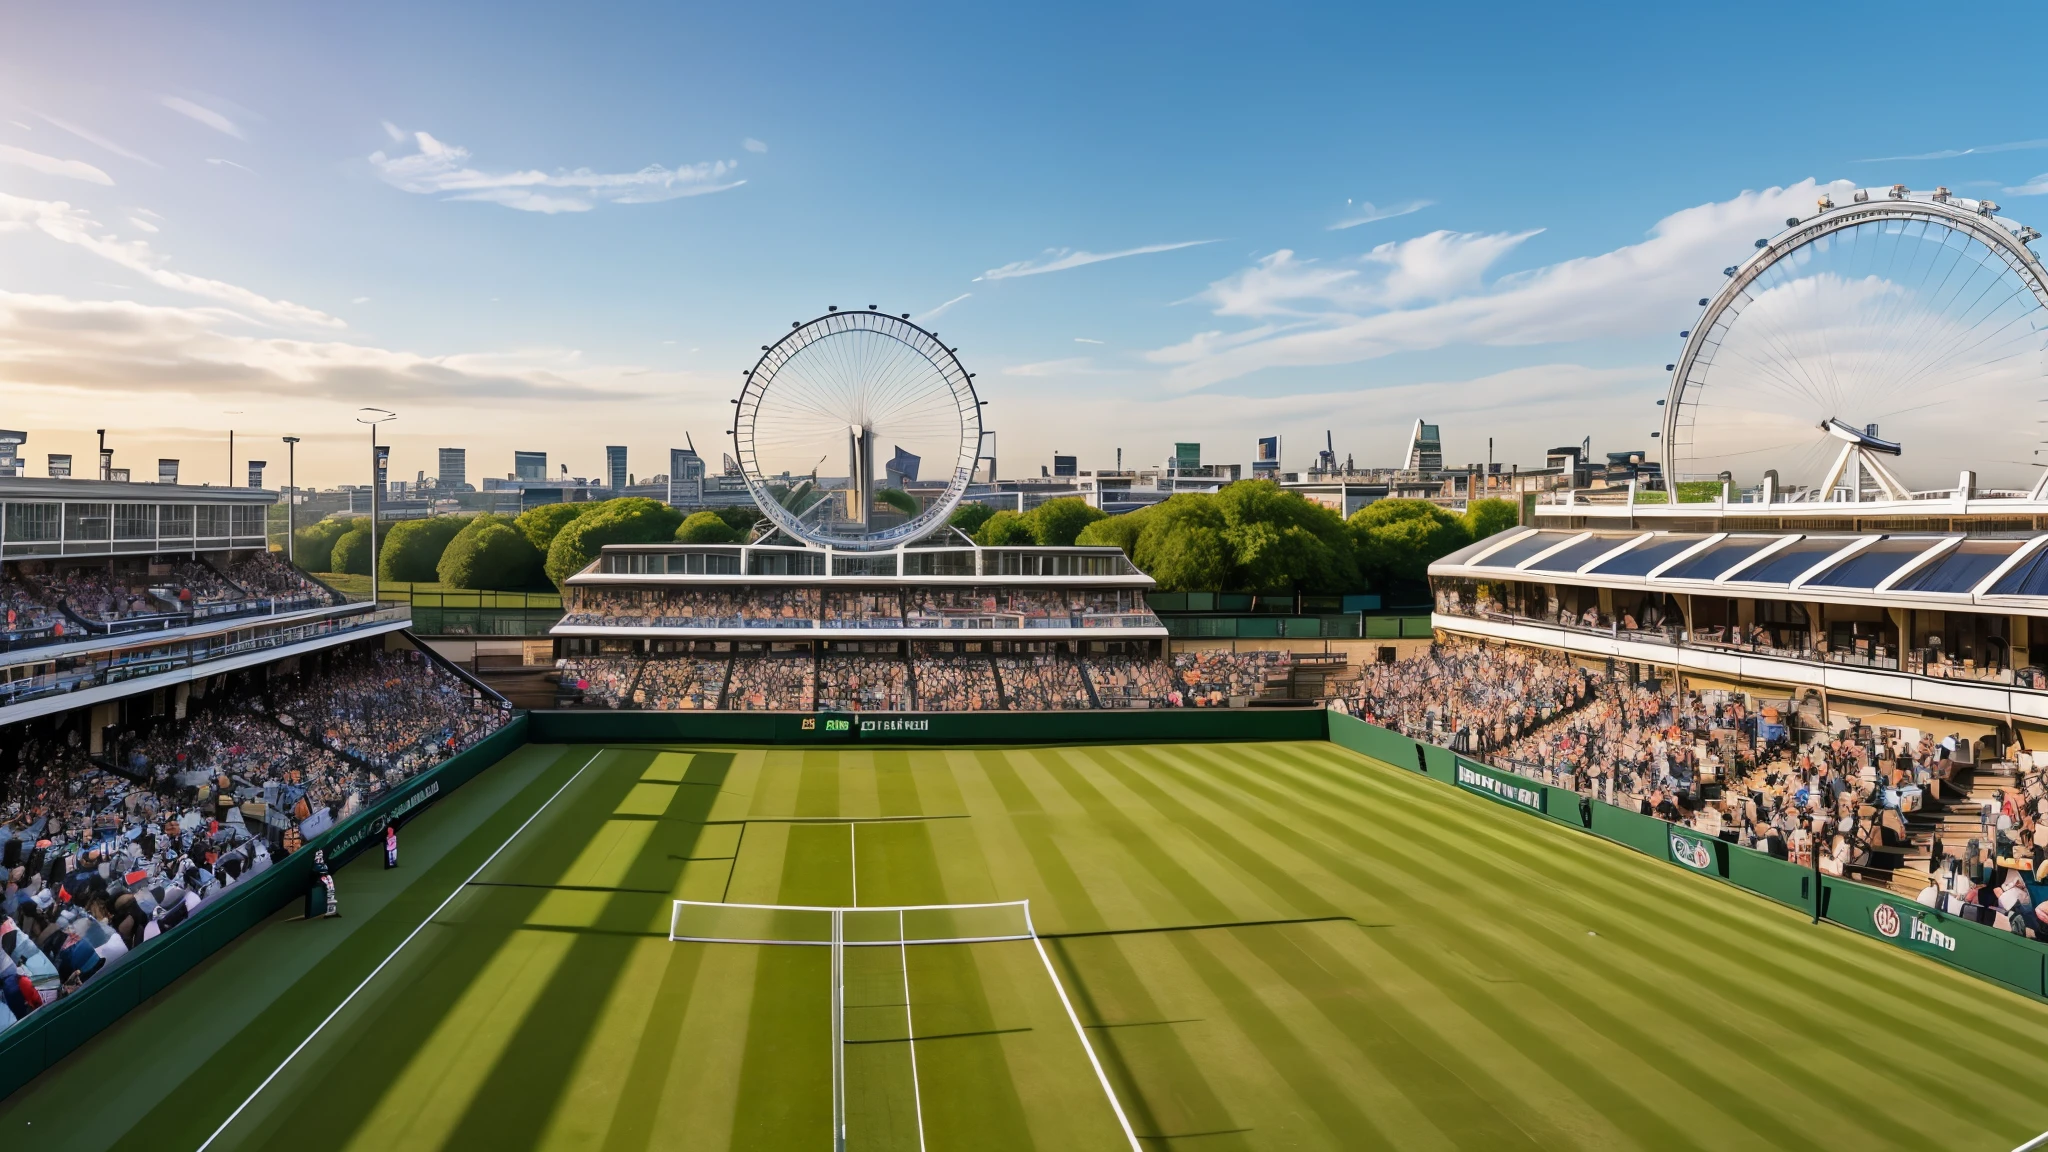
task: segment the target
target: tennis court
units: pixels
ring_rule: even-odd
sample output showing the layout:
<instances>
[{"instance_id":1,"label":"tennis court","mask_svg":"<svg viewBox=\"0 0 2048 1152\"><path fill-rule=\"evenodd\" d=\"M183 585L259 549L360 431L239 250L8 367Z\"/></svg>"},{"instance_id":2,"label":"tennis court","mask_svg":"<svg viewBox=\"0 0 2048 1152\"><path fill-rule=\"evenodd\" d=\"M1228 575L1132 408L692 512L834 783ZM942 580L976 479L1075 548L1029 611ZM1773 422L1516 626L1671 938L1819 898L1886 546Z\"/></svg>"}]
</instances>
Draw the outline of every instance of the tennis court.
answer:
<instances>
[{"instance_id":1,"label":"tennis court","mask_svg":"<svg viewBox=\"0 0 2048 1152\"><path fill-rule=\"evenodd\" d=\"M0 1106L0 1131L38 1134L66 1124L66 1147L724 1149L995 1148L1562 1147L2010 1148L2048 1126L2030 1085L2048 1082L2048 1057L2012 1039L2048 1024L2048 1006L1596 840L1321 742L940 750L529 746L408 825L401 870L361 860L341 872L342 920L267 922ZM1969 1070L1995 1049L2005 1072L1957 1093L1930 1066Z\"/></svg>"}]
</instances>

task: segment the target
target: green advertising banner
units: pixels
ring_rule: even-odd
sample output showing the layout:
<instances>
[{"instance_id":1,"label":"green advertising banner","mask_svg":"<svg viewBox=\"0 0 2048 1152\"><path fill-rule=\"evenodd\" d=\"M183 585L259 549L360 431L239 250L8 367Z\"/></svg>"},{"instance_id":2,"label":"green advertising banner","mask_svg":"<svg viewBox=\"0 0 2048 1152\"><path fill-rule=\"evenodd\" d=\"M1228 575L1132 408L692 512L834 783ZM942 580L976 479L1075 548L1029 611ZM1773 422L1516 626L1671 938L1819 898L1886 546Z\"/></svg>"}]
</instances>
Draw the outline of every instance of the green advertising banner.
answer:
<instances>
[{"instance_id":1,"label":"green advertising banner","mask_svg":"<svg viewBox=\"0 0 2048 1152\"><path fill-rule=\"evenodd\" d=\"M1824 879L1823 917L1833 922L1894 945L1979 974L2039 997L2044 991L2044 956L2038 944L2015 935L1928 908L1889 891L1828 877Z\"/></svg>"},{"instance_id":2,"label":"green advertising banner","mask_svg":"<svg viewBox=\"0 0 2048 1152\"><path fill-rule=\"evenodd\" d=\"M1545 812L1548 788L1543 785L1457 757L1455 761L1455 783L1462 788L1520 808L1541 814Z\"/></svg>"},{"instance_id":3,"label":"green advertising banner","mask_svg":"<svg viewBox=\"0 0 2048 1152\"><path fill-rule=\"evenodd\" d=\"M1717 838L1706 837L1677 825L1669 825L1667 835L1669 860L1686 868L1724 878L1728 877L1728 843Z\"/></svg>"}]
</instances>

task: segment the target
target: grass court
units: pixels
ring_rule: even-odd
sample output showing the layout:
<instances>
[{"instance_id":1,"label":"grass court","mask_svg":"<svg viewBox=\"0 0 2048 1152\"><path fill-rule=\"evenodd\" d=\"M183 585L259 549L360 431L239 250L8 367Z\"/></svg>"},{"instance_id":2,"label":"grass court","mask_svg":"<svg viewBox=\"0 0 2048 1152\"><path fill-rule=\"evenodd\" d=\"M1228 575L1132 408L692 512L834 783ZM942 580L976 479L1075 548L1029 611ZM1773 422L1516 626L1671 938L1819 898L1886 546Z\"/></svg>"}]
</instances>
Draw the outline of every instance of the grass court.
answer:
<instances>
[{"instance_id":1,"label":"grass court","mask_svg":"<svg viewBox=\"0 0 2048 1152\"><path fill-rule=\"evenodd\" d=\"M1129 1148L1110 1093L1143 1149L1358 1148L2010 1148L2048 1127L2048 1053L2021 1038L2048 1030L2047 1006L1738 891L1322 742L937 750L528 745L406 826L398 871L368 852L338 875L343 918L306 924L279 913L0 1105L0 1134L77 1148L348 1149L831 1149L838 1049L848 1149ZM850 948L673 941L675 900L838 908L1027 901L1038 938ZM834 956L844 1001L835 1045Z\"/></svg>"}]
</instances>

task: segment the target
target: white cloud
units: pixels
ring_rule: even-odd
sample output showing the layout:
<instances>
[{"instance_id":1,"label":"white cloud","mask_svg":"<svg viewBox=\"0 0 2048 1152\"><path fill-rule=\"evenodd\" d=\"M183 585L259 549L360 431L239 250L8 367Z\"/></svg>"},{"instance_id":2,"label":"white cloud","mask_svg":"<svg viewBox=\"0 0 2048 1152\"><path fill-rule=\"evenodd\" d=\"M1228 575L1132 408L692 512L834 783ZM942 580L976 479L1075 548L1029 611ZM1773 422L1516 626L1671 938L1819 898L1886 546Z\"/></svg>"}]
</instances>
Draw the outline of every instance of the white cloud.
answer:
<instances>
[{"instance_id":1,"label":"white cloud","mask_svg":"<svg viewBox=\"0 0 2048 1152\"><path fill-rule=\"evenodd\" d=\"M246 138L241 128L226 116L212 109L180 97L160 95L156 99L165 107L219 132L239 140Z\"/></svg>"},{"instance_id":2,"label":"white cloud","mask_svg":"<svg viewBox=\"0 0 2048 1152\"><path fill-rule=\"evenodd\" d=\"M371 301L371 297L367 296L358 296L351 299L351 303L358 305L367 303Z\"/></svg>"},{"instance_id":3,"label":"white cloud","mask_svg":"<svg viewBox=\"0 0 2048 1152\"><path fill-rule=\"evenodd\" d=\"M919 323L927 322L943 314L955 305L970 297L972 292L961 294L945 302L916 318Z\"/></svg>"},{"instance_id":4,"label":"white cloud","mask_svg":"<svg viewBox=\"0 0 2048 1152\"><path fill-rule=\"evenodd\" d=\"M0 143L0 163L16 165L45 175L58 176L103 185L111 186L114 182L104 171L84 161L61 159Z\"/></svg>"},{"instance_id":5,"label":"white cloud","mask_svg":"<svg viewBox=\"0 0 2048 1152\"><path fill-rule=\"evenodd\" d=\"M743 140L742 146L747 151L759 154L765 154L769 149L765 143L757 139L749 137Z\"/></svg>"},{"instance_id":6,"label":"white cloud","mask_svg":"<svg viewBox=\"0 0 2048 1152\"><path fill-rule=\"evenodd\" d=\"M1691 301L1717 282L1717 269L1746 257L1754 238L1776 234L1786 216L1808 213L1819 191L1847 191L1848 184L1822 186L1811 180L1674 212L1656 223L1646 241L1484 282L1487 264L1529 237L1527 232L1484 235L1443 233L1378 248L1354 264L1319 265L1284 250L1210 286L1203 295L1217 315L1260 320L1253 328L1199 332L1178 344L1148 352L1151 362L1170 366L1166 382L1173 389L1196 389L1268 368L1351 364L1399 353L1456 345L1523 346L1606 337L1643 337L1692 314ZM1375 265L1389 270L1375 279Z\"/></svg>"},{"instance_id":7,"label":"white cloud","mask_svg":"<svg viewBox=\"0 0 2048 1152\"><path fill-rule=\"evenodd\" d=\"M228 159L220 158L208 158L206 162L213 165L232 167L255 175L254 170L244 165Z\"/></svg>"},{"instance_id":8,"label":"white cloud","mask_svg":"<svg viewBox=\"0 0 2048 1152\"><path fill-rule=\"evenodd\" d=\"M161 167L157 163L99 134L73 123L42 113L36 113L42 120L118 156L155 168Z\"/></svg>"},{"instance_id":9,"label":"white cloud","mask_svg":"<svg viewBox=\"0 0 2048 1152\"><path fill-rule=\"evenodd\" d=\"M89 214L64 202L33 200L0 193L0 229L33 229L63 243L74 245L141 275L164 288L218 301L268 321L300 326L343 328L344 322L312 308L266 297L237 285L162 268L165 259L154 252L145 240L124 241L104 231Z\"/></svg>"},{"instance_id":10,"label":"white cloud","mask_svg":"<svg viewBox=\"0 0 2048 1152\"><path fill-rule=\"evenodd\" d=\"M1087 338L1077 337L1073 341L1080 343L1095 345L1101 345L1105 343L1103 340Z\"/></svg>"},{"instance_id":11,"label":"white cloud","mask_svg":"<svg viewBox=\"0 0 2048 1152\"><path fill-rule=\"evenodd\" d=\"M8 122L23 130L34 132L33 128L29 125L18 120L11 120Z\"/></svg>"},{"instance_id":12,"label":"white cloud","mask_svg":"<svg viewBox=\"0 0 2048 1152\"><path fill-rule=\"evenodd\" d=\"M740 186L745 180L728 179L738 162L724 160L685 165L670 169L655 164L632 173L599 173L586 168L550 173L531 170L492 173L469 167L469 151L420 131L412 134L418 150L410 155L388 156L382 150L372 154L369 161L387 183L407 192L500 204L517 210L551 213L588 211L599 203L650 203L723 191Z\"/></svg>"},{"instance_id":13,"label":"white cloud","mask_svg":"<svg viewBox=\"0 0 2048 1152\"><path fill-rule=\"evenodd\" d=\"M2048 138L1957 149L1948 149L1918 154L1861 159L1853 162L1860 163L1937 160L1954 158L1968 155L2048 148Z\"/></svg>"},{"instance_id":14,"label":"white cloud","mask_svg":"<svg viewBox=\"0 0 2048 1152\"><path fill-rule=\"evenodd\" d=\"M1197 240L1144 246L1106 253L1094 253L1083 250L1049 249L1038 258L1018 261L985 272L975 280L996 280L1056 272L1126 257L1164 252L1214 243L1214 240Z\"/></svg>"},{"instance_id":15,"label":"white cloud","mask_svg":"<svg viewBox=\"0 0 2048 1152\"><path fill-rule=\"evenodd\" d=\"M2034 177L2024 184L2017 186L2002 188L2003 192L2008 195L2040 195L2048 192L2048 172Z\"/></svg>"},{"instance_id":16,"label":"white cloud","mask_svg":"<svg viewBox=\"0 0 2048 1152\"><path fill-rule=\"evenodd\" d=\"M380 122L383 129L393 143L403 143L406 137L404 131L388 119Z\"/></svg>"},{"instance_id":17,"label":"white cloud","mask_svg":"<svg viewBox=\"0 0 2048 1152\"><path fill-rule=\"evenodd\" d=\"M57 387L99 392L168 391L187 394L243 394L348 400L396 400L451 404L484 399L646 399L644 395L591 382L575 351L428 356L349 343L235 335L221 331L241 318L227 309L148 306L132 302L94 301L0 291L0 382L12 387Z\"/></svg>"},{"instance_id":18,"label":"white cloud","mask_svg":"<svg viewBox=\"0 0 2048 1152\"><path fill-rule=\"evenodd\" d=\"M1382 208L1369 201L1362 201L1354 205L1347 205L1348 211L1344 218L1328 226L1328 230L1342 230L1413 213L1433 205L1435 201L1419 199Z\"/></svg>"},{"instance_id":19,"label":"white cloud","mask_svg":"<svg viewBox=\"0 0 2048 1152\"><path fill-rule=\"evenodd\" d=\"M1003 375L1036 378L1111 374L1113 370L1096 367L1091 357L1074 357L1008 366L1001 370Z\"/></svg>"},{"instance_id":20,"label":"white cloud","mask_svg":"<svg viewBox=\"0 0 2048 1152\"><path fill-rule=\"evenodd\" d=\"M134 227L141 231L154 234L160 231L159 226L137 216L130 216L127 221Z\"/></svg>"}]
</instances>

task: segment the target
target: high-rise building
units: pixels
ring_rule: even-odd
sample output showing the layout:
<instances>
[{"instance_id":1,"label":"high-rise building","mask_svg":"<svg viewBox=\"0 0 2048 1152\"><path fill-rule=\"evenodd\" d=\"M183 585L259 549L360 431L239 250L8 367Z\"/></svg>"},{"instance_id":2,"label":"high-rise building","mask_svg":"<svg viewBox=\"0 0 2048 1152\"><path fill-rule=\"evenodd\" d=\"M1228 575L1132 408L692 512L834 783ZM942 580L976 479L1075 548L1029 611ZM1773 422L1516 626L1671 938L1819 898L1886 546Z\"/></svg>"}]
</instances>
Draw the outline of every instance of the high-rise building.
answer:
<instances>
[{"instance_id":1,"label":"high-rise building","mask_svg":"<svg viewBox=\"0 0 2048 1152\"><path fill-rule=\"evenodd\" d=\"M1053 477L1078 477L1078 457L1073 455L1061 455L1056 452L1053 457L1052 472Z\"/></svg>"},{"instance_id":2,"label":"high-rise building","mask_svg":"<svg viewBox=\"0 0 2048 1152\"><path fill-rule=\"evenodd\" d=\"M674 507L700 507L703 503L705 462L692 448L670 449L670 461L667 502Z\"/></svg>"},{"instance_id":3,"label":"high-rise building","mask_svg":"<svg viewBox=\"0 0 2048 1152\"><path fill-rule=\"evenodd\" d=\"M622 492L627 488L629 479L626 446L611 445L606 447L606 475L609 488L615 492Z\"/></svg>"},{"instance_id":4,"label":"high-rise building","mask_svg":"<svg viewBox=\"0 0 2048 1152\"><path fill-rule=\"evenodd\" d=\"M261 460L248 460L247 464L248 474L248 487L260 490L263 486L263 474L268 462Z\"/></svg>"},{"instance_id":5,"label":"high-rise building","mask_svg":"<svg viewBox=\"0 0 2048 1152\"><path fill-rule=\"evenodd\" d=\"M1253 464L1254 477L1265 476L1269 477L1279 472L1281 461L1281 438L1277 436L1259 438Z\"/></svg>"},{"instance_id":6,"label":"high-rise building","mask_svg":"<svg viewBox=\"0 0 2048 1152\"><path fill-rule=\"evenodd\" d=\"M1443 458L1439 426L1418 420L1411 436L1411 445L1406 467L1410 472L1437 472L1443 470Z\"/></svg>"},{"instance_id":7,"label":"high-rise building","mask_svg":"<svg viewBox=\"0 0 2048 1152\"><path fill-rule=\"evenodd\" d=\"M547 453L543 451L514 451L514 478L518 480L544 481L548 479L548 462Z\"/></svg>"},{"instance_id":8,"label":"high-rise building","mask_svg":"<svg viewBox=\"0 0 2048 1152\"><path fill-rule=\"evenodd\" d=\"M466 479L466 450L461 448L444 448L438 449L437 486L445 490L461 490L468 487Z\"/></svg>"},{"instance_id":9,"label":"high-rise building","mask_svg":"<svg viewBox=\"0 0 2048 1152\"><path fill-rule=\"evenodd\" d=\"M1197 443L1176 442L1173 462L1174 471L1191 472L1201 469L1201 445Z\"/></svg>"}]
</instances>

